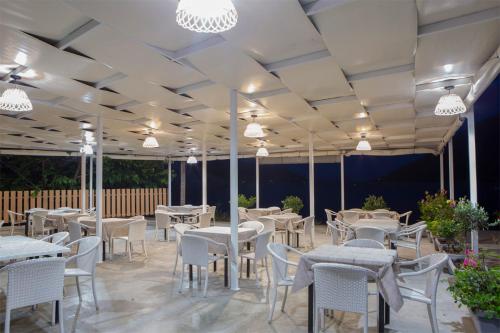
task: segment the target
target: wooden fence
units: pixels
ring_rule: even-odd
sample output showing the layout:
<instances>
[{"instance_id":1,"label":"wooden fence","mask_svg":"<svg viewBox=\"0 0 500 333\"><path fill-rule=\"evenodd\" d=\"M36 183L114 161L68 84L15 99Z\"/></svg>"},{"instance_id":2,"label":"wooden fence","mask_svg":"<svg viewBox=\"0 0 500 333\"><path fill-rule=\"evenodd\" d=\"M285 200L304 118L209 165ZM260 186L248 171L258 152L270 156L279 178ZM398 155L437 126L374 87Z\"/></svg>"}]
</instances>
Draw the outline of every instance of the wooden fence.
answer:
<instances>
[{"instance_id":1,"label":"wooden fence","mask_svg":"<svg viewBox=\"0 0 500 333\"><path fill-rule=\"evenodd\" d=\"M153 215L157 204L167 205L167 188L142 188L140 189L103 189L103 217L125 217L139 215ZM80 190L42 190L35 196L32 195L32 191L0 191L0 211L4 222L8 220L7 210L9 210L24 214L24 211L33 208L55 209L61 207L81 208ZM87 189L86 196L86 206L89 207L89 192ZM94 192L94 208L96 201Z\"/></svg>"}]
</instances>

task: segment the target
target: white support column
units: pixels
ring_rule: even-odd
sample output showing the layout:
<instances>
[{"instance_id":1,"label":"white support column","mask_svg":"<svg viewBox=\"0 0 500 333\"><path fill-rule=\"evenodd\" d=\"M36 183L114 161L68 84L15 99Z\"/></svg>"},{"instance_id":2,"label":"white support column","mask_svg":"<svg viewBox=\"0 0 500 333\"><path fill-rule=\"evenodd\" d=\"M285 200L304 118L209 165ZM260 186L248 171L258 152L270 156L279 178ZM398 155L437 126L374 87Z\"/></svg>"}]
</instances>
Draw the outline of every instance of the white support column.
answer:
<instances>
[{"instance_id":1,"label":"white support column","mask_svg":"<svg viewBox=\"0 0 500 333\"><path fill-rule=\"evenodd\" d=\"M256 157L256 197L256 208L260 208L260 174L259 157Z\"/></svg>"},{"instance_id":2,"label":"white support column","mask_svg":"<svg viewBox=\"0 0 500 333\"><path fill-rule=\"evenodd\" d=\"M82 214L86 209L86 155L85 153L81 153L81 193L80 191L81 210Z\"/></svg>"},{"instance_id":3,"label":"white support column","mask_svg":"<svg viewBox=\"0 0 500 333\"><path fill-rule=\"evenodd\" d=\"M202 146L202 205L202 209L203 213L207 212L207 162L207 158L206 145L205 141L203 141Z\"/></svg>"},{"instance_id":4,"label":"white support column","mask_svg":"<svg viewBox=\"0 0 500 333\"><path fill-rule=\"evenodd\" d=\"M230 91L230 214L231 236L231 244L234 251L231 257L231 290L239 291L238 280L238 265L237 261L238 255L238 152L237 105L237 94L236 90L232 89Z\"/></svg>"},{"instance_id":5,"label":"white support column","mask_svg":"<svg viewBox=\"0 0 500 333\"><path fill-rule=\"evenodd\" d=\"M90 209L94 208L94 195L93 176L93 153L89 158L89 206L88 204L89 208Z\"/></svg>"},{"instance_id":6,"label":"white support column","mask_svg":"<svg viewBox=\"0 0 500 333\"><path fill-rule=\"evenodd\" d=\"M454 190L455 192L454 185L454 167L453 146L453 138L451 138L448 143L448 158L449 178L449 196L450 200L454 200L455 199L455 195Z\"/></svg>"},{"instance_id":7,"label":"white support column","mask_svg":"<svg viewBox=\"0 0 500 333\"><path fill-rule=\"evenodd\" d=\"M314 216L315 214L315 194L314 161L314 156L313 137L313 133L309 132L309 204L309 216Z\"/></svg>"},{"instance_id":8,"label":"white support column","mask_svg":"<svg viewBox=\"0 0 500 333\"><path fill-rule=\"evenodd\" d=\"M476 149L475 130L474 109L472 106L469 111L466 115L467 120L468 138L468 146L469 168L470 197L470 200L473 205L477 206L478 201L477 196L477 184L476 161ZM478 252L478 231L474 229L471 233L471 238L472 248L475 254L479 253Z\"/></svg>"},{"instance_id":9,"label":"white support column","mask_svg":"<svg viewBox=\"0 0 500 333\"><path fill-rule=\"evenodd\" d=\"M171 173L172 167L172 163L170 158L169 157L168 164L168 206L172 206L172 171Z\"/></svg>"},{"instance_id":10,"label":"white support column","mask_svg":"<svg viewBox=\"0 0 500 333\"><path fill-rule=\"evenodd\" d=\"M441 152L439 156L440 158L440 189L442 192L445 188L444 181L444 159L443 152Z\"/></svg>"},{"instance_id":11,"label":"white support column","mask_svg":"<svg viewBox=\"0 0 500 333\"><path fill-rule=\"evenodd\" d=\"M103 123L102 116L98 114L97 121L96 138L97 142L96 163L96 235L102 239L102 227L103 205L102 189L103 177ZM100 262L102 259L102 248L103 247L99 246L99 252L98 261Z\"/></svg>"},{"instance_id":12,"label":"white support column","mask_svg":"<svg viewBox=\"0 0 500 333\"><path fill-rule=\"evenodd\" d=\"M341 210L344 210L345 208L345 200L344 173L344 154L340 155L340 167L341 181L340 179L341 185Z\"/></svg>"}]
</instances>

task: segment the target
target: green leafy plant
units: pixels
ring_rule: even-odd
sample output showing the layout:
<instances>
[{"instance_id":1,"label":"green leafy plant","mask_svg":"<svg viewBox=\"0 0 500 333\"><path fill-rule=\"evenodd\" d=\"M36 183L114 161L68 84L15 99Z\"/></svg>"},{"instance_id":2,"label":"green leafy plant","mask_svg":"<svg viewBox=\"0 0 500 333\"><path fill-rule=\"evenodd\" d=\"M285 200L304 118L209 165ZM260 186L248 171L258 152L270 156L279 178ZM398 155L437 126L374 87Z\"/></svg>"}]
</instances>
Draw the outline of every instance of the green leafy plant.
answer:
<instances>
[{"instance_id":1,"label":"green leafy plant","mask_svg":"<svg viewBox=\"0 0 500 333\"><path fill-rule=\"evenodd\" d=\"M496 267L488 269L484 264L484 257L481 265L480 260L474 255L470 251L466 251L467 256L463 264L462 268L456 270L453 282L448 289L455 301L459 306L464 305L474 312L483 312L486 318L500 318L500 268Z\"/></svg>"},{"instance_id":2,"label":"green leafy plant","mask_svg":"<svg viewBox=\"0 0 500 333\"><path fill-rule=\"evenodd\" d=\"M289 209L291 208L293 212L298 214L303 207L304 206L302 201L299 197L290 195L283 200L282 201L283 209Z\"/></svg>"},{"instance_id":3,"label":"green leafy plant","mask_svg":"<svg viewBox=\"0 0 500 333\"><path fill-rule=\"evenodd\" d=\"M421 219L429 223L429 222L439 220L446 220L453 219L454 213L454 209L455 203L447 198L447 195L445 191L443 191L433 194L426 192L424 198L418 203L421 216Z\"/></svg>"},{"instance_id":4,"label":"green leafy plant","mask_svg":"<svg viewBox=\"0 0 500 333\"><path fill-rule=\"evenodd\" d=\"M434 234L438 237L443 238L447 240L453 240L457 236L460 231L460 225L453 220L451 219L445 219L443 220L433 221L432 225L433 233Z\"/></svg>"},{"instance_id":5,"label":"green leafy plant","mask_svg":"<svg viewBox=\"0 0 500 333\"><path fill-rule=\"evenodd\" d=\"M389 209L383 197L374 195L369 195L364 201L362 208L364 210L373 211L371 210L382 209Z\"/></svg>"},{"instance_id":6,"label":"green leafy plant","mask_svg":"<svg viewBox=\"0 0 500 333\"><path fill-rule=\"evenodd\" d=\"M247 197L243 194L239 194L238 197L238 205L239 207L250 208L254 207L256 202L256 197L254 196Z\"/></svg>"},{"instance_id":7,"label":"green leafy plant","mask_svg":"<svg viewBox=\"0 0 500 333\"><path fill-rule=\"evenodd\" d=\"M465 198L460 198L454 210L454 219L460 227L460 231L465 232L463 233L473 230L481 230L489 228L488 221L488 215L483 207L477 206Z\"/></svg>"}]
</instances>

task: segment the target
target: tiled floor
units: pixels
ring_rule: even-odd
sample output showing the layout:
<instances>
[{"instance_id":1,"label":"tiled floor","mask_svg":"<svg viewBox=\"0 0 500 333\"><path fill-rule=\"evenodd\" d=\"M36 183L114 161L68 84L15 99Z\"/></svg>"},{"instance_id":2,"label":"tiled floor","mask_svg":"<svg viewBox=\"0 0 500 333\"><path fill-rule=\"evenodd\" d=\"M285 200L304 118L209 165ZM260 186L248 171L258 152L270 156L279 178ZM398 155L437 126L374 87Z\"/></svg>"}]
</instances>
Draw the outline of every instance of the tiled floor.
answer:
<instances>
[{"instance_id":1,"label":"tiled floor","mask_svg":"<svg viewBox=\"0 0 500 333\"><path fill-rule=\"evenodd\" d=\"M182 293L178 293L178 276L171 276L175 257L175 242L153 241L153 232L149 229L147 246L149 258L134 254L134 263L129 263L125 254L116 254L113 260L98 265L97 284L100 309L97 313L93 305L89 280L82 283L83 301L80 306L73 281L67 279L64 306L65 332L273 332L306 332L307 320L307 291L303 290L289 296L284 314L279 309L282 293L278 295L277 309L272 324L267 323L266 285L265 274L262 274L261 288L256 287L252 274L250 281L245 278L240 280L241 291L233 292L223 286L222 266L217 273L210 272L208 297L203 299L201 285L190 289L186 282ZM438 300L439 332L473 332L470 317L466 309L459 309L446 290L448 275L443 274L439 285ZM413 332L418 333L431 331L425 305L407 302L398 313L392 312L390 325L386 326L386 332ZM13 311L11 332L57 332L58 328L49 326L50 306L42 305L33 313L30 307ZM362 319L359 315L337 313L335 319L327 322L327 332L361 332ZM376 332L377 305L375 298L370 301L370 332ZM316 226L317 244L327 243L324 226ZM424 239L424 254L432 252L431 244ZM421 277L411 283L417 287L422 287L425 282ZM411 252L400 251L401 257L411 257ZM0 276L1 282L5 286L5 276ZM3 327L3 313L0 318Z\"/></svg>"}]
</instances>

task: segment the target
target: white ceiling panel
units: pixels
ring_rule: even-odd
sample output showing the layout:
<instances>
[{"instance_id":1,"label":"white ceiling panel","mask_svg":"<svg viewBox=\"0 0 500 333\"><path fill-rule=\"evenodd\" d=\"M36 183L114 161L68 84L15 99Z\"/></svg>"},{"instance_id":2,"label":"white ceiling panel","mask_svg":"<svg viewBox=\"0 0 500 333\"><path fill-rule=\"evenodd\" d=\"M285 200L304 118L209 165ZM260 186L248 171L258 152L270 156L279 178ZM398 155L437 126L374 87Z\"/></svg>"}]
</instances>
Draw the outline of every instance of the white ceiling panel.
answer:
<instances>
[{"instance_id":1,"label":"white ceiling panel","mask_svg":"<svg viewBox=\"0 0 500 333\"><path fill-rule=\"evenodd\" d=\"M415 124L416 128L421 128L440 127L444 127L453 125L457 118L457 116L432 116L428 117L417 117Z\"/></svg>"},{"instance_id":2,"label":"white ceiling panel","mask_svg":"<svg viewBox=\"0 0 500 333\"><path fill-rule=\"evenodd\" d=\"M403 103L401 104L392 104L370 108L366 111L368 111L370 116L376 124L384 123L390 121L394 121L408 119L413 119L415 116L415 112L413 103Z\"/></svg>"},{"instance_id":3,"label":"white ceiling panel","mask_svg":"<svg viewBox=\"0 0 500 333\"><path fill-rule=\"evenodd\" d=\"M320 115L318 113L318 115L310 117L308 117L308 119L299 120L295 120L294 122L301 127L309 131L313 132L322 131L326 131L335 129L335 126L329 121Z\"/></svg>"},{"instance_id":4,"label":"white ceiling panel","mask_svg":"<svg viewBox=\"0 0 500 333\"><path fill-rule=\"evenodd\" d=\"M467 25L463 27L438 33L433 34L419 38L418 50L415 60L415 78L417 84L450 78L473 76L480 67L493 53L498 48L500 39L500 19L485 22ZM451 65L450 69L445 70L445 65Z\"/></svg>"},{"instance_id":5,"label":"white ceiling panel","mask_svg":"<svg viewBox=\"0 0 500 333\"><path fill-rule=\"evenodd\" d=\"M266 71L263 67L250 57L234 47L226 43L205 50L188 57L189 61L214 81L230 88L237 89L244 93L251 93L282 88L282 83L275 77Z\"/></svg>"},{"instance_id":6,"label":"white ceiling panel","mask_svg":"<svg viewBox=\"0 0 500 333\"><path fill-rule=\"evenodd\" d=\"M198 111L190 112L189 113L193 118L201 121L205 123L218 123L229 124L229 114L226 112L221 110L217 110L210 108L209 108L202 110Z\"/></svg>"},{"instance_id":7,"label":"white ceiling panel","mask_svg":"<svg viewBox=\"0 0 500 333\"><path fill-rule=\"evenodd\" d=\"M277 72L285 85L302 97L308 100L318 100L335 97L352 95L353 91L346 79L342 71L332 57L328 57L315 61L306 63L281 70Z\"/></svg>"},{"instance_id":8,"label":"white ceiling panel","mask_svg":"<svg viewBox=\"0 0 500 333\"><path fill-rule=\"evenodd\" d=\"M365 110L358 100L343 102L339 103L335 103L322 105L317 107L319 113L329 120L334 121L350 120L355 118L364 117L366 116Z\"/></svg>"},{"instance_id":9,"label":"white ceiling panel","mask_svg":"<svg viewBox=\"0 0 500 333\"><path fill-rule=\"evenodd\" d=\"M339 140L345 140L349 139L348 135L343 131L337 128L333 128L323 132L317 132L316 135L320 137L325 141L334 143Z\"/></svg>"},{"instance_id":10,"label":"white ceiling panel","mask_svg":"<svg viewBox=\"0 0 500 333\"><path fill-rule=\"evenodd\" d=\"M238 24L232 29L221 35L232 44L237 46L258 61L266 64L281 60L298 56L321 50L326 48L321 37L305 14L298 1L281 0L267 1L254 1L238 0L234 2L238 14Z\"/></svg>"},{"instance_id":11,"label":"white ceiling panel","mask_svg":"<svg viewBox=\"0 0 500 333\"><path fill-rule=\"evenodd\" d=\"M414 0L383 1L351 1L320 13L313 16L313 20L321 33L330 52L343 70L348 74L354 74L412 63L417 41L417 13Z\"/></svg>"},{"instance_id":12,"label":"white ceiling panel","mask_svg":"<svg viewBox=\"0 0 500 333\"><path fill-rule=\"evenodd\" d=\"M218 110L229 112L230 103L230 99L229 95L230 93L228 88L222 85L218 84L214 84L199 89L193 90L188 92L189 95L202 104ZM256 104L239 97L238 100L238 113L247 112L253 110L260 109L260 107Z\"/></svg>"},{"instance_id":13,"label":"white ceiling panel","mask_svg":"<svg viewBox=\"0 0 500 333\"><path fill-rule=\"evenodd\" d=\"M356 94L361 101L362 105L367 106L374 106L409 101L413 101L415 94L415 84L412 72L405 72L371 78L352 82Z\"/></svg>"},{"instance_id":14,"label":"white ceiling panel","mask_svg":"<svg viewBox=\"0 0 500 333\"><path fill-rule=\"evenodd\" d=\"M296 95L292 93L288 93L286 94L282 94L270 97L263 98L259 100L261 103L271 111L282 117L287 118L299 117L308 115L316 112L302 99Z\"/></svg>"},{"instance_id":15,"label":"white ceiling panel","mask_svg":"<svg viewBox=\"0 0 500 333\"><path fill-rule=\"evenodd\" d=\"M138 41L126 37L120 32L112 29L106 26L100 25L87 33L74 43L73 47L81 52L90 56L102 63L109 65L115 70L141 80L154 83L172 88L176 88L204 80L204 76L194 70L176 63L169 60L153 49Z\"/></svg>"},{"instance_id":16,"label":"white ceiling panel","mask_svg":"<svg viewBox=\"0 0 500 333\"><path fill-rule=\"evenodd\" d=\"M500 5L499 1L493 0L442 0L438 1L432 0L416 0L416 6L417 4L419 25L424 25L449 19L496 7Z\"/></svg>"},{"instance_id":17,"label":"white ceiling panel","mask_svg":"<svg viewBox=\"0 0 500 333\"><path fill-rule=\"evenodd\" d=\"M369 118L359 118L361 119L356 119L337 122L336 125L341 129L348 133L355 132L368 132L374 128L373 124Z\"/></svg>"}]
</instances>

